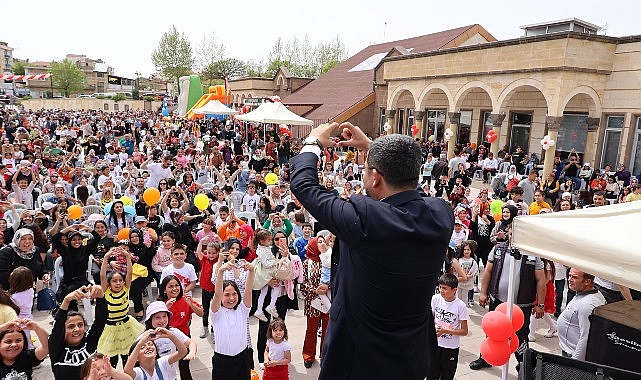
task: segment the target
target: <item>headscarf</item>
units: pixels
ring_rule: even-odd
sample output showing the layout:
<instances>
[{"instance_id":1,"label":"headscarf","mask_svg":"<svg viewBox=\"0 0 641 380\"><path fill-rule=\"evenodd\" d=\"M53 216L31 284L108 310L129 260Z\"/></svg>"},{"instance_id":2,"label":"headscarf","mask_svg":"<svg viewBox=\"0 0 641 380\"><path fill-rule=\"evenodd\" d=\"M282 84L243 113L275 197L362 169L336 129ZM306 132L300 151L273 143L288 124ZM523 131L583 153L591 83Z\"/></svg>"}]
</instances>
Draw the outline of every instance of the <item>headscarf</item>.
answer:
<instances>
[{"instance_id":1,"label":"headscarf","mask_svg":"<svg viewBox=\"0 0 641 380\"><path fill-rule=\"evenodd\" d=\"M320 255L321 253L318 247L318 237L313 237L315 238L310 239L307 245L306 250L306 258L315 262L320 262Z\"/></svg>"},{"instance_id":2,"label":"headscarf","mask_svg":"<svg viewBox=\"0 0 641 380\"><path fill-rule=\"evenodd\" d=\"M184 215L182 210L177 208L174 208L169 210L169 219L166 221L171 225L176 227L180 225L179 220L183 215Z\"/></svg>"},{"instance_id":3,"label":"headscarf","mask_svg":"<svg viewBox=\"0 0 641 380\"><path fill-rule=\"evenodd\" d=\"M501 218L500 227L500 229L506 231L511 224L513 220L517 215L518 211L516 207L512 205L503 205L502 210L507 208L510 212L510 216L508 220L503 220L505 219Z\"/></svg>"},{"instance_id":4,"label":"headscarf","mask_svg":"<svg viewBox=\"0 0 641 380\"><path fill-rule=\"evenodd\" d=\"M25 260L30 260L33 258L36 251L35 243L29 251L24 251L20 250L19 245L20 241L25 235L31 235L33 239L34 235L32 230L25 228L21 228L16 231L14 235L13 239L10 245L13 250L17 253L19 257Z\"/></svg>"},{"instance_id":5,"label":"headscarf","mask_svg":"<svg viewBox=\"0 0 641 380\"><path fill-rule=\"evenodd\" d=\"M247 224L240 225L239 228L243 231L244 231L246 235L246 239L241 239L241 247L245 249L248 245L250 239L254 237L254 232L250 224L246 223Z\"/></svg>"}]
</instances>

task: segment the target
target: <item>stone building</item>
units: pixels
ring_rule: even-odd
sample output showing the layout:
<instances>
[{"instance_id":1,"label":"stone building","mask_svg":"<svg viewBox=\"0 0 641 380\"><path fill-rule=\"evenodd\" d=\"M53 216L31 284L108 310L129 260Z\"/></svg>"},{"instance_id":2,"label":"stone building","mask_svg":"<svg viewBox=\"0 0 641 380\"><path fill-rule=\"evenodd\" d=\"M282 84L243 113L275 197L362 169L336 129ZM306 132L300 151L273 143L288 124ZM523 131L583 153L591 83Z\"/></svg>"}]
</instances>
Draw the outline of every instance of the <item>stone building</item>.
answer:
<instances>
[{"instance_id":1,"label":"stone building","mask_svg":"<svg viewBox=\"0 0 641 380\"><path fill-rule=\"evenodd\" d=\"M375 68L376 106L374 125L378 126L377 133L383 133L386 121L391 127L391 132L409 134L414 123L419 129L418 138L441 140L445 129L450 127L455 133L451 141L489 145L495 153L505 145L512 151L518 144L531 153L544 154L540 141L546 134L556 141L555 149L549 149L546 155L546 172L550 171L553 154L565 157L573 149L587 162L601 169L606 164L624 163L635 175L641 174L641 36L613 37L573 31L566 31L528 36L514 39L386 58ZM492 145L487 142L486 135L491 128L500 136Z\"/></svg>"},{"instance_id":2,"label":"stone building","mask_svg":"<svg viewBox=\"0 0 641 380\"><path fill-rule=\"evenodd\" d=\"M273 78L253 77L240 78L229 81L232 97L232 106L238 108L245 106L252 108L257 107L260 103L260 99L274 96L278 96L283 99L314 80L312 78L298 77L291 75L288 69L284 67L280 67Z\"/></svg>"}]
</instances>

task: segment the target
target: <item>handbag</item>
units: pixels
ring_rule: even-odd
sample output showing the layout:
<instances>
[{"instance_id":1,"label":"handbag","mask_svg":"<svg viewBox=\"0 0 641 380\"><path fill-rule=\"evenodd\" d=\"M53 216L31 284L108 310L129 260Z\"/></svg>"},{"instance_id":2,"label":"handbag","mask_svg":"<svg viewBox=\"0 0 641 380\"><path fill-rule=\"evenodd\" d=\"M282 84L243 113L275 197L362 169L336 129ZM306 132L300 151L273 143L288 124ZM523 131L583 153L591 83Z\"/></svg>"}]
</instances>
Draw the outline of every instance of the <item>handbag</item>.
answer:
<instances>
[{"instance_id":1,"label":"handbag","mask_svg":"<svg viewBox=\"0 0 641 380\"><path fill-rule=\"evenodd\" d=\"M148 268L143 265L136 263L135 262L132 266L132 280L134 280L139 277L143 278L148 277Z\"/></svg>"},{"instance_id":2,"label":"handbag","mask_svg":"<svg viewBox=\"0 0 641 380\"><path fill-rule=\"evenodd\" d=\"M56 295L55 292L51 289L47 287L41 289L37 294L37 299L36 304L37 310L42 311L55 309L57 305Z\"/></svg>"},{"instance_id":3,"label":"handbag","mask_svg":"<svg viewBox=\"0 0 641 380\"><path fill-rule=\"evenodd\" d=\"M278 261L276 269L275 278L282 281L288 281L294 279L293 266L291 261L288 257L283 257Z\"/></svg>"},{"instance_id":4,"label":"handbag","mask_svg":"<svg viewBox=\"0 0 641 380\"><path fill-rule=\"evenodd\" d=\"M310 303L311 306L316 309L320 311L321 313L326 314L329 312L330 308L331 305L327 305L323 303L320 297L316 296Z\"/></svg>"}]
</instances>

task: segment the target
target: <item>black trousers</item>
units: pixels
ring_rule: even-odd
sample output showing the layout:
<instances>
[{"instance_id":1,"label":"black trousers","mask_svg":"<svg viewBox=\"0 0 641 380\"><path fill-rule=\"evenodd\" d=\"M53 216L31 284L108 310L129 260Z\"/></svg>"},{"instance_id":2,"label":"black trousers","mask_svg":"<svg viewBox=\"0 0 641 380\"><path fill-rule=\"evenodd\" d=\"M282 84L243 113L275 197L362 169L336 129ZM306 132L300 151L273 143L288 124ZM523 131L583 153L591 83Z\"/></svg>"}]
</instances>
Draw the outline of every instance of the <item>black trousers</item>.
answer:
<instances>
[{"instance_id":1,"label":"black trousers","mask_svg":"<svg viewBox=\"0 0 641 380\"><path fill-rule=\"evenodd\" d=\"M529 306L527 307L520 307L524 315L524 322L522 326L516 333L520 343L518 348L514 355L518 362L522 362L523 355L525 351L528 347L529 323L532 312L533 306ZM492 299L488 306L489 311L494 311L503 301L496 299Z\"/></svg>"},{"instance_id":2,"label":"black trousers","mask_svg":"<svg viewBox=\"0 0 641 380\"><path fill-rule=\"evenodd\" d=\"M432 364L430 374L427 378L429 380L453 380L456 372L459 353L459 348L448 348L438 347L438 357Z\"/></svg>"},{"instance_id":3,"label":"black trousers","mask_svg":"<svg viewBox=\"0 0 641 380\"><path fill-rule=\"evenodd\" d=\"M138 313L144 310L142 299L143 290L153 281L153 277L148 275L147 277L139 277L132 281L129 295L134 305L134 312Z\"/></svg>"}]
</instances>

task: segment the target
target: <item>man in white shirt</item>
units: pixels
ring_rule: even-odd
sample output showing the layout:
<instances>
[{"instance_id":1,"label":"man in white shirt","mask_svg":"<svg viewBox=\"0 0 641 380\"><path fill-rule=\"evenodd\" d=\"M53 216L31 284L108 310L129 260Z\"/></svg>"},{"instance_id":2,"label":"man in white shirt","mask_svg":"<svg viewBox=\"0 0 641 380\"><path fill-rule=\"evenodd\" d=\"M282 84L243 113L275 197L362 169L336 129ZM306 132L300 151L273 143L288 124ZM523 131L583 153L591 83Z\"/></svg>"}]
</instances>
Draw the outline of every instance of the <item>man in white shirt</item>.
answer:
<instances>
[{"instance_id":1,"label":"man in white shirt","mask_svg":"<svg viewBox=\"0 0 641 380\"><path fill-rule=\"evenodd\" d=\"M149 178L147 182L147 187L158 187L160 180L171 177L171 170L170 168L173 157L170 155L165 155L162 159L161 163L149 163L153 160L152 156L147 160L141 164L141 169L146 170L150 173Z\"/></svg>"},{"instance_id":2,"label":"man in white shirt","mask_svg":"<svg viewBox=\"0 0 641 380\"><path fill-rule=\"evenodd\" d=\"M483 160L481 164L483 172L483 183L489 183L489 173L493 176L496 175L498 169L499 163L497 159L495 159L493 153L489 152L487 158Z\"/></svg>"},{"instance_id":3,"label":"man in white shirt","mask_svg":"<svg viewBox=\"0 0 641 380\"><path fill-rule=\"evenodd\" d=\"M568 281L570 289L576 292L574 298L569 302L564 310L558 318L557 325L559 343L563 356L579 360L585 360L589 332L591 323L589 318L594 308L606 304L605 298L594 286L594 275L586 273L574 268L570 269Z\"/></svg>"}]
</instances>

